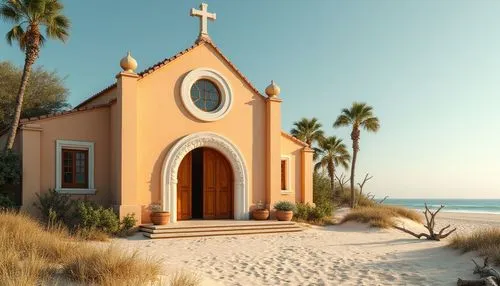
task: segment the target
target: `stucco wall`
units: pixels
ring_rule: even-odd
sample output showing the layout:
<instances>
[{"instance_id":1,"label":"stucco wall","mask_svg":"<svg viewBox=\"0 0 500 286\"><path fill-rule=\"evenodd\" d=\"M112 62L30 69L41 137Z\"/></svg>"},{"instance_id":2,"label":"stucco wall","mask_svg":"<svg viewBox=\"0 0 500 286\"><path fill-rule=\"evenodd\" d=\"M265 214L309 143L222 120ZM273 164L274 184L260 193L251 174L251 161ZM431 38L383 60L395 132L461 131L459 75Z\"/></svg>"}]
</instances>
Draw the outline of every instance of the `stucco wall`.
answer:
<instances>
[{"instance_id":1,"label":"stucco wall","mask_svg":"<svg viewBox=\"0 0 500 286\"><path fill-rule=\"evenodd\" d=\"M138 121L138 185L141 203L147 205L153 202L160 202L161 196L161 172L163 160L171 146L179 139L194 132L209 131L217 133L231 140L241 151L248 167L250 196L250 204L260 200L265 200L265 101L263 97L254 93L233 71L225 62L210 46L204 44L195 48L174 61L169 63L153 73L139 80L138 87ZM227 79L232 87L234 100L231 111L222 119L214 122L202 122L192 117L184 107L181 100L180 87L184 75L193 69L202 67L215 69Z\"/></svg>"},{"instance_id":2,"label":"stucco wall","mask_svg":"<svg viewBox=\"0 0 500 286\"><path fill-rule=\"evenodd\" d=\"M301 201L301 193L302 189L301 178L301 169L302 159L301 152L304 147L291 140L283 135L281 135L281 146L282 156L288 156L290 161L289 163L290 173L290 188L293 193L289 194L280 194L280 199L295 202Z\"/></svg>"},{"instance_id":3,"label":"stucco wall","mask_svg":"<svg viewBox=\"0 0 500 286\"><path fill-rule=\"evenodd\" d=\"M86 111L81 111L52 118L39 120L34 122L41 128L39 149L40 151L40 165L30 164L23 164L23 172L27 172L27 168L40 168L40 181L38 190L33 190L33 186L28 190L25 191L26 194L38 192L44 193L49 189L55 188L56 156L56 140L63 140L86 141L94 142L95 160L94 179L96 191L96 195L89 195L88 199L97 200L104 204L110 204L112 199L111 192L112 191L109 177L110 171L110 150L109 146L110 138L110 128L109 121L110 113L108 107L105 107ZM29 163L29 158L23 158L23 163L25 159ZM36 150L36 145L29 148Z\"/></svg>"}]
</instances>

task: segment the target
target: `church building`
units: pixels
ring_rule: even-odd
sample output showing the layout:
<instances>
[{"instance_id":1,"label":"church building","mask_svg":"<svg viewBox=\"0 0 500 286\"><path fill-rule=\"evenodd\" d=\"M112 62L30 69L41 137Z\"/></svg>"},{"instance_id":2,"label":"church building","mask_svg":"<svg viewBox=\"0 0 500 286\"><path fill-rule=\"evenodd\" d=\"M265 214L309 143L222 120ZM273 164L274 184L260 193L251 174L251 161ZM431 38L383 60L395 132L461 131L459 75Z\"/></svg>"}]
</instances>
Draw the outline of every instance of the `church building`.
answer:
<instances>
[{"instance_id":1,"label":"church building","mask_svg":"<svg viewBox=\"0 0 500 286\"><path fill-rule=\"evenodd\" d=\"M200 10L192 9L191 16L200 17L200 34L192 46L140 72L136 72L137 63L130 53L120 61L121 70L116 76L116 82L90 97L69 111L21 120L19 132L16 138L15 149L22 157L22 208L35 213L33 203L38 200L36 195L52 189L76 198L85 198L106 206L113 206L122 216L133 212L140 223L149 223L150 205L159 204L163 210L171 212L170 222L192 219L227 219L244 220L251 219L251 211L261 201L270 211L275 202L284 200L294 202L312 203L313 150L305 143L281 130L281 105L280 88L273 81L261 94L214 43L207 33L207 20L215 20L216 14L207 12L207 4L201 4ZM4 144L7 134L0 134L0 145Z\"/></svg>"}]
</instances>

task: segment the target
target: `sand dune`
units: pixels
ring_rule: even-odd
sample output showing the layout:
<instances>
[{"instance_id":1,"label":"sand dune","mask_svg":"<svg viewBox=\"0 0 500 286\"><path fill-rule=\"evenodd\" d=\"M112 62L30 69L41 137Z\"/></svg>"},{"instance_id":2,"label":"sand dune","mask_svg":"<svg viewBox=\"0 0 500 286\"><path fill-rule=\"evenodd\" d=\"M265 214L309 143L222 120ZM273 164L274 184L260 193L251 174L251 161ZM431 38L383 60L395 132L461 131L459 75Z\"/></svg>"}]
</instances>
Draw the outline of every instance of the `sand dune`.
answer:
<instances>
[{"instance_id":1,"label":"sand dune","mask_svg":"<svg viewBox=\"0 0 500 286\"><path fill-rule=\"evenodd\" d=\"M145 240L137 236L128 240L118 240L114 243L131 250L138 250L145 255L158 256L164 259L168 271L183 269L195 272L206 278L205 285L456 285L457 277L473 279L471 260L475 253L463 254L445 247L446 242L437 242L415 239L404 233L394 230L378 230L354 223L348 223L340 226L312 227L301 233L228 237L216 237L164 240ZM443 213L438 223L455 225L462 232L484 227L495 226L500 227L500 215L472 215ZM413 222L405 221L405 226L409 228L419 228Z\"/></svg>"}]
</instances>

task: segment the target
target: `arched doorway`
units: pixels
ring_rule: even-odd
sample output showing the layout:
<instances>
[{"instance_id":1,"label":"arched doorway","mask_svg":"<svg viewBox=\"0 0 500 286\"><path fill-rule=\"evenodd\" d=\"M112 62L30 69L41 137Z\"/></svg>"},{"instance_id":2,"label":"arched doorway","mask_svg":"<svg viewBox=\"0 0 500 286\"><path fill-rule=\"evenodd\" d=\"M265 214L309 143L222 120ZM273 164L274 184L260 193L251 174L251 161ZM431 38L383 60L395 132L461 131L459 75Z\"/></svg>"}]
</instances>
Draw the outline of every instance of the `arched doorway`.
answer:
<instances>
[{"instance_id":1,"label":"arched doorway","mask_svg":"<svg viewBox=\"0 0 500 286\"><path fill-rule=\"evenodd\" d=\"M181 162L188 153L197 148L204 147L214 149L223 154L231 166L233 179L233 195L234 199L233 212L234 219L239 220L245 220L249 219L249 184L247 167L243 156L235 144L225 137L212 132L200 132L188 135L180 139L171 147L166 156L163 163L161 179L162 197L162 207L164 211L169 211L171 215L169 220L174 224L177 220L177 195L178 173Z\"/></svg>"},{"instance_id":2,"label":"arched doorway","mask_svg":"<svg viewBox=\"0 0 500 286\"><path fill-rule=\"evenodd\" d=\"M234 203L233 188L233 172L230 164L223 154L212 148L201 147L190 151L182 160L178 170L177 197L177 220L200 219L229 219L233 218L233 207Z\"/></svg>"}]
</instances>

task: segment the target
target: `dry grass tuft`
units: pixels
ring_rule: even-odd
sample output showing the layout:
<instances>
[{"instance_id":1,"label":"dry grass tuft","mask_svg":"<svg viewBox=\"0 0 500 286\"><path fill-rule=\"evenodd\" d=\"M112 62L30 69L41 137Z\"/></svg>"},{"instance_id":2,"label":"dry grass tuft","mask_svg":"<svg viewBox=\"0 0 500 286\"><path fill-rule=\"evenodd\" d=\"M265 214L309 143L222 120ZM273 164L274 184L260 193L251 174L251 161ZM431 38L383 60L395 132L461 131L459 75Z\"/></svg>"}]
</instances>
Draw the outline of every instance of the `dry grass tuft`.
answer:
<instances>
[{"instance_id":1,"label":"dry grass tuft","mask_svg":"<svg viewBox=\"0 0 500 286\"><path fill-rule=\"evenodd\" d=\"M354 209L345 216L340 223L344 223L348 221L354 221L362 223L368 223L372 227L385 228L389 228L393 226L395 218L406 218L412 220L416 222L422 223L422 216L416 211L401 207L385 205L374 205L367 207L359 207Z\"/></svg>"},{"instance_id":2,"label":"dry grass tuft","mask_svg":"<svg viewBox=\"0 0 500 286\"><path fill-rule=\"evenodd\" d=\"M144 281L153 282L161 271L160 264L156 262L147 261L139 257L137 252L130 254L123 253L116 248L112 246L102 251L101 251L85 249L77 252L67 264L64 269L68 277L72 280L87 284L110 285L110 282L116 283L112 285L125 285L132 281Z\"/></svg>"},{"instance_id":3,"label":"dry grass tuft","mask_svg":"<svg viewBox=\"0 0 500 286\"><path fill-rule=\"evenodd\" d=\"M178 272L174 273L170 279L170 286L197 286L201 284L201 278L197 275L192 273L184 272L180 271L182 272Z\"/></svg>"},{"instance_id":4,"label":"dry grass tuft","mask_svg":"<svg viewBox=\"0 0 500 286\"><path fill-rule=\"evenodd\" d=\"M65 274L63 278L71 279L77 283L107 285L143 285L149 282L154 282L161 270L159 264L150 262L140 258L135 254L130 255L124 254L112 247L104 250L93 247L79 240L69 236L63 228L57 227L50 231L44 230L42 226L26 215L6 212L0 212L0 285L50 285L54 278L61 272Z\"/></svg>"},{"instance_id":5,"label":"dry grass tuft","mask_svg":"<svg viewBox=\"0 0 500 286\"><path fill-rule=\"evenodd\" d=\"M467 235L457 235L453 237L449 245L449 246L453 248L462 250L463 252L476 251L481 255L489 257L493 261L498 265L500 265L500 228L491 228L493 229L480 230Z\"/></svg>"}]
</instances>

